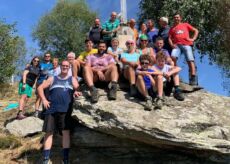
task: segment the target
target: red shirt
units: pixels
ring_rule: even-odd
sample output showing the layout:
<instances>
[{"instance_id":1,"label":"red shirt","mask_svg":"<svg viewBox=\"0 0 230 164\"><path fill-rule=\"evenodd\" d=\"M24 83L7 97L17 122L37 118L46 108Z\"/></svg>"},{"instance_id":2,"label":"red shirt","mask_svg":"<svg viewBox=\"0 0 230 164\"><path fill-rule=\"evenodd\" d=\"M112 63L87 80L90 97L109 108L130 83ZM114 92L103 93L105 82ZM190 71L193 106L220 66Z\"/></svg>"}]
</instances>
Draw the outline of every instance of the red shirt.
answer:
<instances>
[{"instance_id":1,"label":"red shirt","mask_svg":"<svg viewBox=\"0 0 230 164\"><path fill-rule=\"evenodd\" d=\"M188 40L190 38L189 36L189 32L192 31L193 27L189 24L187 23L181 23L177 25L170 28L169 32L169 36L171 37L173 44L189 45L193 45L193 42Z\"/></svg>"}]
</instances>

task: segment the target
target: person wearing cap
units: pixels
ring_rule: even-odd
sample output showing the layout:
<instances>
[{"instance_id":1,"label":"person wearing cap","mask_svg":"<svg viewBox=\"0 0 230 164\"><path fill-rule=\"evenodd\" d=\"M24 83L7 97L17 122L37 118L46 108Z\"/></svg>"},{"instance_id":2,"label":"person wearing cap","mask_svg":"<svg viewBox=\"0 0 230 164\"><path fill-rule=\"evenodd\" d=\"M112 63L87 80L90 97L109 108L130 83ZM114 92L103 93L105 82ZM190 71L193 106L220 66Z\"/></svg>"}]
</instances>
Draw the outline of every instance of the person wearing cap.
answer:
<instances>
[{"instance_id":1,"label":"person wearing cap","mask_svg":"<svg viewBox=\"0 0 230 164\"><path fill-rule=\"evenodd\" d=\"M91 55L87 56L83 74L84 76L85 81L90 90L91 94L91 102L94 103L98 102L99 96L98 91L94 84L96 83L94 82L109 82L108 89L109 87L108 98L110 100L116 100L118 73L117 68L115 64L114 58L110 55L106 53L106 44L104 41L100 41L98 48L98 53L96 54Z\"/></svg>"},{"instance_id":2,"label":"person wearing cap","mask_svg":"<svg viewBox=\"0 0 230 164\"><path fill-rule=\"evenodd\" d=\"M140 36L143 35L147 35L147 25L145 23L141 23L140 28L140 30L138 34L137 46L141 45L140 44Z\"/></svg>"},{"instance_id":3,"label":"person wearing cap","mask_svg":"<svg viewBox=\"0 0 230 164\"><path fill-rule=\"evenodd\" d=\"M189 67L190 78L189 79L189 84L194 86L198 84L197 80L196 69L194 59L195 59L194 56L192 48L192 46L195 40L197 39L199 31L188 23L182 23L182 18L180 14L179 13L175 13L177 14L174 14L174 25L170 28L169 33L169 43L171 46L173 50L172 51L171 56L173 60L175 65L176 65L177 59L181 56L179 55L184 54ZM190 37L190 32L193 32L193 35L191 36Z\"/></svg>"},{"instance_id":4,"label":"person wearing cap","mask_svg":"<svg viewBox=\"0 0 230 164\"><path fill-rule=\"evenodd\" d=\"M98 49L93 48L93 43L90 39L86 39L85 42L85 51L81 52L77 59L74 62L73 67L74 67L73 69L75 70L76 74L82 77L83 75L83 70L86 63L86 57L89 55L96 54L98 51Z\"/></svg>"},{"instance_id":5,"label":"person wearing cap","mask_svg":"<svg viewBox=\"0 0 230 164\"><path fill-rule=\"evenodd\" d=\"M139 64L139 60L140 54L135 51L135 41L133 40L127 40L126 42L127 52L122 53L121 56L121 61L123 64L123 74L126 80L127 79L129 81L130 85L130 96L135 96L137 91L136 90L136 85L135 87L136 79L135 71Z\"/></svg>"},{"instance_id":6,"label":"person wearing cap","mask_svg":"<svg viewBox=\"0 0 230 164\"><path fill-rule=\"evenodd\" d=\"M137 49L137 52L141 55L145 55L143 54L148 55L151 57L151 63L149 64L153 64L151 65L155 64L155 56L156 56L153 50L153 48L149 47L147 47L148 43L148 38L147 36L143 34L144 35L141 35L139 39L140 39L140 43L139 47L141 48Z\"/></svg>"},{"instance_id":7,"label":"person wearing cap","mask_svg":"<svg viewBox=\"0 0 230 164\"><path fill-rule=\"evenodd\" d=\"M166 17L162 17L159 19L159 23L160 29L159 27L158 37L159 37L163 38L164 43L164 47L163 48L167 50L169 50L167 51L171 54L172 49L170 45L169 44L168 39L168 35L170 27L169 28L168 22L168 18Z\"/></svg>"},{"instance_id":8,"label":"person wearing cap","mask_svg":"<svg viewBox=\"0 0 230 164\"><path fill-rule=\"evenodd\" d=\"M136 23L135 19L131 18L133 19L130 19L129 23L129 27L133 30L134 36L134 40L137 41L138 37L138 31L135 27L135 23Z\"/></svg>"},{"instance_id":9,"label":"person wearing cap","mask_svg":"<svg viewBox=\"0 0 230 164\"><path fill-rule=\"evenodd\" d=\"M116 37L116 34L120 27L120 22L118 18L117 20L117 14L116 12L112 12L111 15L110 19L103 24L102 27L103 40L106 42L107 46L107 47L111 46L111 41L113 37Z\"/></svg>"}]
</instances>

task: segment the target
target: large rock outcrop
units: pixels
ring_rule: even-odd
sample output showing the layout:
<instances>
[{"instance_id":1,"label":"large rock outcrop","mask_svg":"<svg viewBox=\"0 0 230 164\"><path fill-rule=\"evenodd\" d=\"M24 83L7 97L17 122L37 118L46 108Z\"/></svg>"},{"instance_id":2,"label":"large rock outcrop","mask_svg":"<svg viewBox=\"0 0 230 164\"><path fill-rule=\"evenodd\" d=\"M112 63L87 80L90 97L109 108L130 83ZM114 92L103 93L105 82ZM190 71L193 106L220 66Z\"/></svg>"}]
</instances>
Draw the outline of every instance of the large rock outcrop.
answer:
<instances>
[{"instance_id":1,"label":"large rock outcrop","mask_svg":"<svg viewBox=\"0 0 230 164\"><path fill-rule=\"evenodd\" d=\"M215 159L222 157L225 161L230 159L230 97L224 97L209 93L203 90L186 94L186 99L182 102L177 101L172 97L166 97L166 103L162 110L145 111L141 101L136 99L130 99L127 93L120 91L118 93L118 97L116 101L108 101L105 91L100 90L100 95L99 102L95 104L91 104L89 99L84 96L75 101L74 108L72 116L82 124L91 129L122 138L133 140L150 145L159 147L165 149L174 149L199 154L208 154L209 157Z\"/></svg>"}]
</instances>

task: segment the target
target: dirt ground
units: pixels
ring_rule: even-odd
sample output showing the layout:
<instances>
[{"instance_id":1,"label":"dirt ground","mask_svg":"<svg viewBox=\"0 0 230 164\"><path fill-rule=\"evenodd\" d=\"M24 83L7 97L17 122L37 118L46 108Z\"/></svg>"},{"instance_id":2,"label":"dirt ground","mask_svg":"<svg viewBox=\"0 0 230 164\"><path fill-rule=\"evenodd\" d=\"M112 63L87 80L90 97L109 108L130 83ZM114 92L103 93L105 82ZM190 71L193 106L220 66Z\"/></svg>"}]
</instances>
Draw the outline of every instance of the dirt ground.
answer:
<instances>
[{"instance_id":1,"label":"dirt ground","mask_svg":"<svg viewBox=\"0 0 230 164\"><path fill-rule=\"evenodd\" d=\"M17 109L18 108L7 111L2 110L10 103L17 103L19 99L19 96L17 92L17 84L13 86L1 86L0 97L0 151L0 164L6 164L31 163L27 161L28 156L30 159L33 155L36 159L39 159L41 146L40 142L42 138L41 134L31 137L22 138L10 135L5 129L5 125L9 122L13 121L15 118L17 113ZM29 115L33 114L35 98L36 98L35 94L33 92L33 95L26 105L25 110L27 115ZM33 154L32 156L30 155Z\"/></svg>"}]
</instances>

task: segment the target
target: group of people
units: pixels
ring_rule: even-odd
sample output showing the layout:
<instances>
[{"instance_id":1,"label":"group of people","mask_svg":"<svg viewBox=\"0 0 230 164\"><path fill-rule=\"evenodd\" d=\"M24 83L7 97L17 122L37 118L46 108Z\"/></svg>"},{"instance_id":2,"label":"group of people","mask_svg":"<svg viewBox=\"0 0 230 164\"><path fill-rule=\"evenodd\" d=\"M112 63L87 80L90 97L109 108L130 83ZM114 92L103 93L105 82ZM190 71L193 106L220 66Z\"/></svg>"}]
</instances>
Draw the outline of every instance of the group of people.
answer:
<instances>
[{"instance_id":1,"label":"group of people","mask_svg":"<svg viewBox=\"0 0 230 164\"><path fill-rule=\"evenodd\" d=\"M48 162L50 155L50 150L52 145L53 131L58 130L63 137L63 159L64 163L68 163L68 158L70 143L70 120L72 108L73 97L81 96L81 92L79 92L79 82L82 81L86 83L91 94L91 103L97 103L99 99L99 93L94 84L104 82L108 85L108 100L116 100L119 80L122 76L129 84L130 88L129 93L131 97L137 96L145 101L144 106L146 110L161 109L164 104L164 95L170 96L172 92L175 99L183 101L185 98L179 87L179 73L182 69L176 65L177 60L181 54L184 54L189 67L190 75L190 85L197 85L196 70L192 46L198 35L198 30L187 23L182 23L182 17L178 12L174 16L174 24L170 28L168 24L168 18L164 17L160 18L159 23L160 29L155 29L153 20L148 20L147 23L142 23L139 32L135 27L135 19L130 19L129 26L133 33L133 39L129 39L125 41L126 49L119 48L119 40L117 37L117 33L122 26L115 12L112 12L110 19L101 26L99 17L95 19L94 26L90 28L88 35L85 41L85 50L76 58L75 52L69 52L65 60L63 60L59 66L59 59L54 57L51 63L51 53L45 53L42 63L39 57L35 56L23 72L22 79L19 84L19 93L21 96L19 103L19 110L17 116L18 119L25 119L24 107L28 99L32 94L33 87L35 84L37 97L35 105L35 116L38 117L40 113L39 107L42 102L45 111L43 112L44 118L44 122L43 131L46 132L43 149L44 163Z\"/></svg>"}]
</instances>

